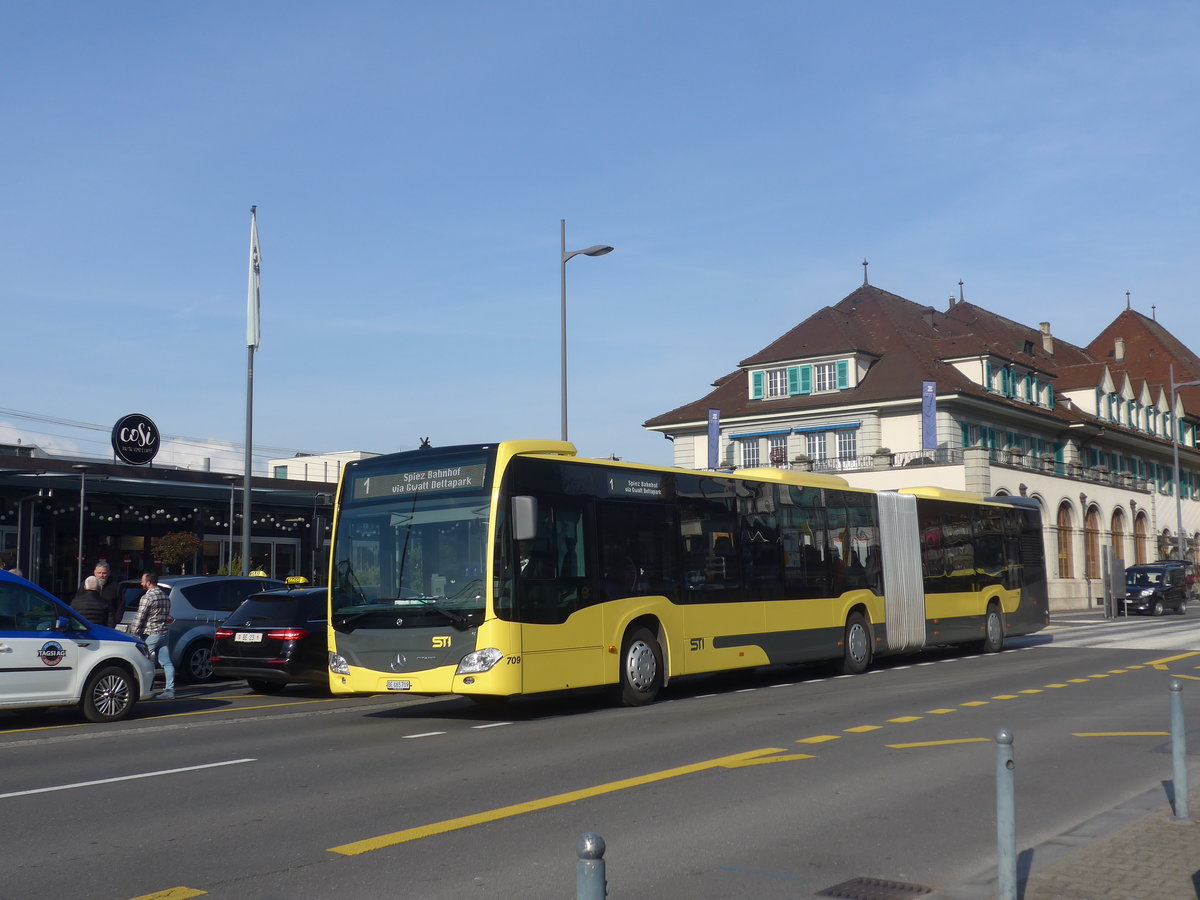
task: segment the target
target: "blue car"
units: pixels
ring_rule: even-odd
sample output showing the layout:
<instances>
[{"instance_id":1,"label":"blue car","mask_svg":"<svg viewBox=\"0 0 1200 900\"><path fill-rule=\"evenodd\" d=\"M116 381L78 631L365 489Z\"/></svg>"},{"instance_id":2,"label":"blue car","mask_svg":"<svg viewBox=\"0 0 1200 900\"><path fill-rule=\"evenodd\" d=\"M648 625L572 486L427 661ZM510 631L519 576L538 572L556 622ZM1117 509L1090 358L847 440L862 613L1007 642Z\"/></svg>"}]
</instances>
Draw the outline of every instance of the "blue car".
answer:
<instances>
[{"instance_id":1,"label":"blue car","mask_svg":"<svg viewBox=\"0 0 1200 900\"><path fill-rule=\"evenodd\" d=\"M18 576L0 570L0 709L20 709L78 705L88 720L95 722L114 722L130 716L136 702L151 697L155 669L144 642L110 628L92 624L48 592Z\"/></svg>"}]
</instances>

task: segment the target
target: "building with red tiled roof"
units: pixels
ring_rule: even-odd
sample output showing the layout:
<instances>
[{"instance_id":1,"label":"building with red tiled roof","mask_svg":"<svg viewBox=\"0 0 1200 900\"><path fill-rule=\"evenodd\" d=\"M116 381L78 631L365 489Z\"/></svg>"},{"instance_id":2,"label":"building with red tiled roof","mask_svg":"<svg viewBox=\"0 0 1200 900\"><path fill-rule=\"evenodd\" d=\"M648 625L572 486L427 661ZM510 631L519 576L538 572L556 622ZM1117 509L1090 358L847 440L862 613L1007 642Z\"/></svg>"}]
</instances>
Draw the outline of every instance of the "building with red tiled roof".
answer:
<instances>
[{"instance_id":1,"label":"building with red tiled roof","mask_svg":"<svg viewBox=\"0 0 1200 900\"><path fill-rule=\"evenodd\" d=\"M1042 508L1053 608L1089 606L1100 596L1104 548L1127 564L1177 556L1181 516L1184 550L1194 561L1200 522L1200 451L1197 447L1200 389L1200 359L1157 321L1127 308L1085 347L1054 336L1049 322L1026 326L967 302L952 300L945 310L919 304L865 283L835 305L824 307L717 379L704 396L643 423L673 440L675 465L686 468L735 468L767 465L835 472L859 486L881 489L929 485L992 494L1023 495L1037 499ZM1175 451L1180 457L1179 512L1176 503Z\"/></svg>"}]
</instances>

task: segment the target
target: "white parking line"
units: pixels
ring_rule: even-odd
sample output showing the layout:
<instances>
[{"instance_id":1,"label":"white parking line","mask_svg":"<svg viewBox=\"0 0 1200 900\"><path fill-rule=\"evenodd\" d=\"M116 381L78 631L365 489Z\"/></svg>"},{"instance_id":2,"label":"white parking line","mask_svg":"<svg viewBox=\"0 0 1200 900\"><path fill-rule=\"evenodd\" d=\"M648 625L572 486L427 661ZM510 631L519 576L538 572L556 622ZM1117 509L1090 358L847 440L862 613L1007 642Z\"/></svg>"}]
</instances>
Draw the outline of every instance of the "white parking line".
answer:
<instances>
[{"instance_id":1,"label":"white parking line","mask_svg":"<svg viewBox=\"0 0 1200 900\"><path fill-rule=\"evenodd\" d=\"M19 791L0 794L0 799L37 794L112 783L213 768L252 762L257 759L247 758L200 765L163 770L84 782Z\"/></svg>"}]
</instances>

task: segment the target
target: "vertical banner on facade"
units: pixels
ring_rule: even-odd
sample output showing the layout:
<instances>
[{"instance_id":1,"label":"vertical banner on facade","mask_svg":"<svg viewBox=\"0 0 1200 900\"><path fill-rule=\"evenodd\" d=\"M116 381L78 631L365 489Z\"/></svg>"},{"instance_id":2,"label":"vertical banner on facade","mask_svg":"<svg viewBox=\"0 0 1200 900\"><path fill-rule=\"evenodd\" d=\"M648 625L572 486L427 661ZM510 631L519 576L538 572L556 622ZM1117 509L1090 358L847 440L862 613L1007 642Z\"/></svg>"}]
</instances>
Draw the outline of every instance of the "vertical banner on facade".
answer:
<instances>
[{"instance_id":1,"label":"vertical banner on facade","mask_svg":"<svg viewBox=\"0 0 1200 900\"><path fill-rule=\"evenodd\" d=\"M709 409L708 414L708 469L718 469L719 461L719 439L720 411L716 409Z\"/></svg>"},{"instance_id":2,"label":"vertical banner on facade","mask_svg":"<svg viewBox=\"0 0 1200 900\"><path fill-rule=\"evenodd\" d=\"M922 449L936 449L938 444L937 435L936 410L936 382L925 380L922 384Z\"/></svg>"}]
</instances>

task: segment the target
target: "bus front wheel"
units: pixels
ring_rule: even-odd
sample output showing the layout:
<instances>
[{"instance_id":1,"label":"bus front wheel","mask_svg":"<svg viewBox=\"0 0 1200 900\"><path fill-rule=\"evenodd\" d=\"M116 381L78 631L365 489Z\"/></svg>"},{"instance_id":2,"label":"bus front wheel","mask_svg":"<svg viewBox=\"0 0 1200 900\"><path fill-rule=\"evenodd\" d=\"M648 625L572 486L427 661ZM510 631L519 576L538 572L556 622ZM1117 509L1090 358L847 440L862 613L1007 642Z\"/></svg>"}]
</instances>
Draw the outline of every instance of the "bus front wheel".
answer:
<instances>
[{"instance_id":1,"label":"bus front wheel","mask_svg":"<svg viewBox=\"0 0 1200 900\"><path fill-rule=\"evenodd\" d=\"M841 666L842 673L848 675L860 674L866 671L870 664L872 655L872 643L870 629L866 619L861 612L855 611L848 617L845 628L843 647L844 651Z\"/></svg>"},{"instance_id":2,"label":"bus front wheel","mask_svg":"<svg viewBox=\"0 0 1200 900\"><path fill-rule=\"evenodd\" d=\"M655 636L646 628L637 628L627 633L623 642L620 660L619 687L619 702L626 706L638 706L652 702L657 696L663 684L664 679L662 651Z\"/></svg>"}]
</instances>

